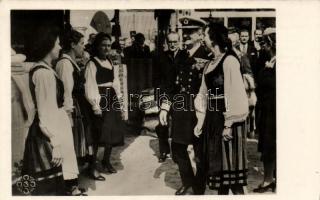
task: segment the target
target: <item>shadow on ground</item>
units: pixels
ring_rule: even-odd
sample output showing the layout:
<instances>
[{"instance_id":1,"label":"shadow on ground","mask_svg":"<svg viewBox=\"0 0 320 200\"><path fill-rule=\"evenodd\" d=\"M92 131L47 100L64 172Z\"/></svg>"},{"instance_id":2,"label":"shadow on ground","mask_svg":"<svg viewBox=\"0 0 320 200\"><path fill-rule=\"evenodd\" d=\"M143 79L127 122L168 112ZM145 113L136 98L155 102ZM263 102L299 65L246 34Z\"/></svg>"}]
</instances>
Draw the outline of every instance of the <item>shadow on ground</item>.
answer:
<instances>
[{"instance_id":1,"label":"shadow on ground","mask_svg":"<svg viewBox=\"0 0 320 200\"><path fill-rule=\"evenodd\" d=\"M111 163L116 170L119 171L124 170L124 167L121 161L121 153L132 144L137 137L137 135L133 135L127 134L125 137L124 145L123 146L115 147L113 148L111 158ZM86 189L86 190L90 189L94 191L95 189L96 191L96 180L94 180L88 177L86 169L85 169L80 173L79 177L79 181L80 187ZM108 173L104 172L101 166L101 160L103 156L104 150L101 146L98 151L98 159L97 168L106 179L107 182L108 180Z\"/></svg>"}]
</instances>

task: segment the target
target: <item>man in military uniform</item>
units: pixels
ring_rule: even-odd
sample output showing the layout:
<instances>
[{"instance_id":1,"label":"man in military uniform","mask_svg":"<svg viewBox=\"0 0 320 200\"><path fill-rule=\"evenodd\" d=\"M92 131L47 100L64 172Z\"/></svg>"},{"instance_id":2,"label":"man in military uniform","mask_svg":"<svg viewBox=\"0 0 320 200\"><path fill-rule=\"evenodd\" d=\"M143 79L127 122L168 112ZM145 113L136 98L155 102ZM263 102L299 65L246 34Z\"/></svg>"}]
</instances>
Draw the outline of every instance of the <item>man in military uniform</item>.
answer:
<instances>
[{"instance_id":1,"label":"man in military uniform","mask_svg":"<svg viewBox=\"0 0 320 200\"><path fill-rule=\"evenodd\" d=\"M161 101L161 110L159 115L161 126L168 126L168 113L170 112L172 119L172 143L171 143L173 159L175 163L177 163L182 181L182 187L177 190L175 194L178 195L184 195L191 186L195 194L203 194L205 189L205 183L203 173L203 166L198 162L201 155L201 151L199 148L200 140L203 138L196 138L193 133L193 130L197 121L194 106L194 99L199 90L201 84L203 68L204 68L206 61L209 61L208 52L202 44L203 32L203 26L206 24L201 21L190 18L183 18L179 20L183 24L184 40L187 49L182 50L175 58L174 74L173 78L167 78L164 89L169 98ZM193 145L196 159L197 169L196 176L194 173L191 164L187 149L189 145Z\"/></svg>"}]
</instances>

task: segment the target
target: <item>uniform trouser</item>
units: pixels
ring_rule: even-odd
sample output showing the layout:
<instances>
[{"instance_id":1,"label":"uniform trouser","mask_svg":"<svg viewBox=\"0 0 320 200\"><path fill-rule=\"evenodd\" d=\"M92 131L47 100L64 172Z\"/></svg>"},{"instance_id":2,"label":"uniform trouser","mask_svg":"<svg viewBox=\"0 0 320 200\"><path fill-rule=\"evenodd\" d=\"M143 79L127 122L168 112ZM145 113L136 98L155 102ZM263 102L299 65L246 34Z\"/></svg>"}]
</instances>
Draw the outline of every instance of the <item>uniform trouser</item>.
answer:
<instances>
[{"instance_id":1,"label":"uniform trouser","mask_svg":"<svg viewBox=\"0 0 320 200\"><path fill-rule=\"evenodd\" d=\"M204 170L204 165L203 163L200 139L196 139L193 143L197 171L196 174L194 174L189 156L187 151L188 145L186 144L182 144L174 142L171 143L173 158L174 162L177 163L179 170L180 175L182 182L183 185L187 187L192 186L195 195L196 194L204 194L206 186Z\"/></svg>"},{"instance_id":2,"label":"uniform trouser","mask_svg":"<svg viewBox=\"0 0 320 200\"><path fill-rule=\"evenodd\" d=\"M168 138L169 140L169 127L167 126L163 126L159 124L156 128L156 133L158 137L159 141L159 149L160 155L165 153L168 154L170 153L170 148Z\"/></svg>"}]
</instances>

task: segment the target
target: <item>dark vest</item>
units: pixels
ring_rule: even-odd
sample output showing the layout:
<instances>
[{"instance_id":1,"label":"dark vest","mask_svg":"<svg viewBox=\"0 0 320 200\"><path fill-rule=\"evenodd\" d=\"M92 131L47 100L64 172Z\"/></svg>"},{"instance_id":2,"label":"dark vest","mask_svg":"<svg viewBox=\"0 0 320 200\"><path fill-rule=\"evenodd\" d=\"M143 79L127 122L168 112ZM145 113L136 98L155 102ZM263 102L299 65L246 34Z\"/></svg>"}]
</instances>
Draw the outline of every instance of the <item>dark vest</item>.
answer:
<instances>
[{"instance_id":1,"label":"dark vest","mask_svg":"<svg viewBox=\"0 0 320 200\"><path fill-rule=\"evenodd\" d=\"M69 58L63 57L59 59L59 61L65 59L69 61L72 64L73 68L73 78L74 84L72 94L73 96L82 95L84 94L84 86L85 80L83 72L79 69L76 66Z\"/></svg>"},{"instance_id":2,"label":"dark vest","mask_svg":"<svg viewBox=\"0 0 320 200\"><path fill-rule=\"evenodd\" d=\"M96 78L97 84L103 84L109 82L113 82L114 78L114 75L113 70L115 69L109 69L102 67L98 61L94 58L91 58L90 61L92 61L95 65L97 70L96 74ZM108 59L108 60L110 63L112 62Z\"/></svg>"},{"instance_id":3,"label":"dark vest","mask_svg":"<svg viewBox=\"0 0 320 200\"><path fill-rule=\"evenodd\" d=\"M56 76L55 75L56 83L56 96L58 108L62 108L63 107L64 97L64 89L63 82ZM50 70L45 67L40 65L35 67L29 72L29 84L30 90L34 104L35 104L35 108L37 108L37 105L35 91L35 85L32 80L33 74L39 69L43 69Z\"/></svg>"},{"instance_id":4,"label":"dark vest","mask_svg":"<svg viewBox=\"0 0 320 200\"><path fill-rule=\"evenodd\" d=\"M205 82L209 93L209 101L212 109L213 108L217 111L222 111L222 112L226 111L225 104L225 99L223 98L216 98L217 97L224 97L224 77L223 64L227 56L233 56L238 59L234 53L230 51L231 52L226 52L224 56L222 58L217 65L215 69L206 74L205 75ZM214 97L214 98L210 98L210 97Z\"/></svg>"}]
</instances>

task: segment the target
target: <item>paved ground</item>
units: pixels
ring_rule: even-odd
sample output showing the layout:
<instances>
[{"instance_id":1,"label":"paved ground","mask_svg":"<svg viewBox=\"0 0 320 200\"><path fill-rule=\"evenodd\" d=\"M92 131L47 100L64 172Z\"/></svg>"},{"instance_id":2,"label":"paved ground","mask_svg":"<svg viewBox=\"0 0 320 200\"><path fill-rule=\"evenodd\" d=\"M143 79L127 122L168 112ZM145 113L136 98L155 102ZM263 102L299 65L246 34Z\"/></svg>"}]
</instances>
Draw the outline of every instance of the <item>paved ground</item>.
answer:
<instances>
[{"instance_id":1,"label":"paved ground","mask_svg":"<svg viewBox=\"0 0 320 200\"><path fill-rule=\"evenodd\" d=\"M102 182L90 180L86 176L82 175L80 179L81 186L88 189L88 195L93 195L97 196L104 195L173 195L176 190L181 186L180 176L179 175L177 166L171 159L167 159L165 163L158 163L158 141L153 132L149 131L145 131L139 136L128 136L126 137L124 146L115 148L112 155L112 162L114 166L119 172L115 174L102 174L106 177L106 181ZM248 140L248 147L249 171L248 185L247 189L249 194L252 193L252 189L258 186L262 179L263 173L261 170L261 164L257 150L257 140ZM206 194L216 194L216 191L208 190L207 189ZM192 151L190 151L190 156L192 157ZM189 194L193 194L191 190ZM102 152L99 153L101 156Z\"/></svg>"}]
</instances>

